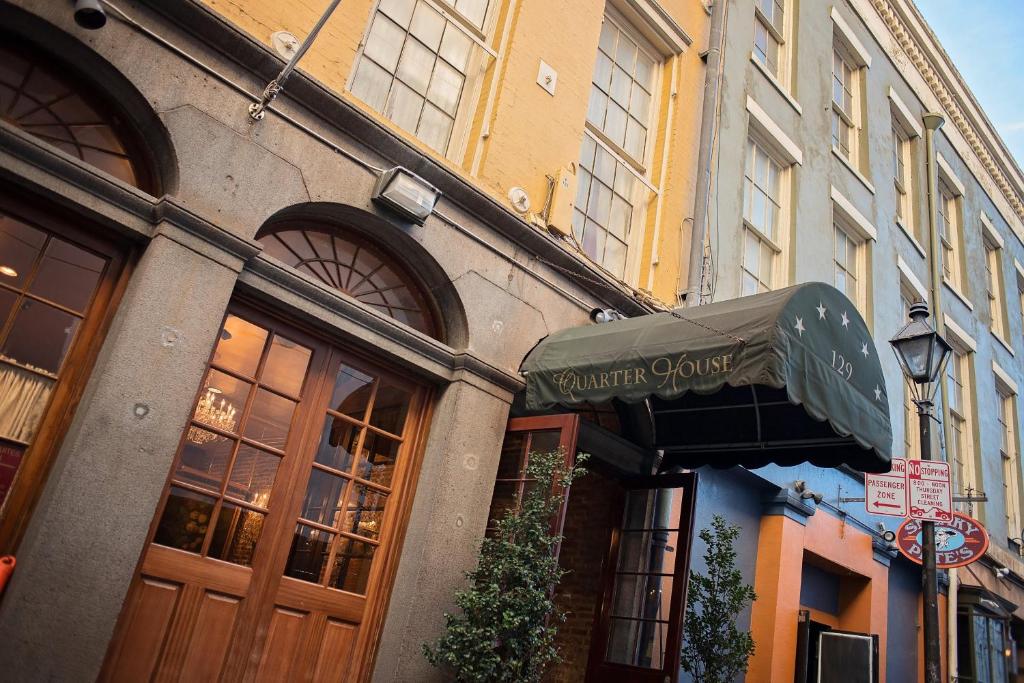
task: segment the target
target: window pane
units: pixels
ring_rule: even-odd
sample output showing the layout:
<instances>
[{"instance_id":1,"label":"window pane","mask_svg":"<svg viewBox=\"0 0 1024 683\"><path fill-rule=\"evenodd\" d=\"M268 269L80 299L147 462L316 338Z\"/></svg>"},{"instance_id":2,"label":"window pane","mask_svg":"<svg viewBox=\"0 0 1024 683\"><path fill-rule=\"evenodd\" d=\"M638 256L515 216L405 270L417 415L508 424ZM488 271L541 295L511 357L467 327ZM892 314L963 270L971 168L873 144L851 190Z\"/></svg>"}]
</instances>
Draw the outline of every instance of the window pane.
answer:
<instances>
[{"instance_id":1,"label":"window pane","mask_svg":"<svg viewBox=\"0 0 1024 683\"><path fill-rule=\"evenodd\" d=\"M405 31L399 26L387 18L378 13L368 35L364 49L364 55L372 59L387 71L394 72L406 37Z\"/></svg>"},{"instance_id":2,"label":"window pane","mask_svg":"<svg viewBox=\"0 0 1024 683\"><path fill-rule=\"evenodd\" d=\"M194 413L194 420L229 432L235 432L243 408L252 385L220 371L210 369L204 384L205 390L200 397Z\"/></svg>"},{"instance_id":3,"label":"window pane","mask_svg":"<svg viewBox=\"0 0 1024 683\"><path fill-rule=\"evenodd\" d=\"M316 456L316 461L326 466L343 471L348 471L352 464L360 428L343 419L328 415L325 427Z\"/></svg>"},{"instance_id":4,"label":"window pane","mask_svg":"<svg viewBox=\"0 0 1024 683\"><path fill-rule=\"evenodd\" d=\"M314 528L300 524L296 527L291 548L284 572L286 576L314 583L320 582L334 535Z\"/></svg>"},{"instance_id":5,"label":"window pane","mask_svg":"<svg viewBox=\"0 0 1024 683\"><path fill-rule=\"evenodd\" d=\"M243 444L240 448L231 471L227 495L263 507L267 506L281 460L279 456Z\"/></svg>"},{"instance_id":6,"label":"window pane","mask_svg":"<svg viewBox=\"0 0 1024 683\"><path fill-rule=\"evenodd\" d=\"M4 269L0 274L0 281L7 285L20 288L24 283L46 240L46 234L12 217L0 215L0 266Z\"/></svg>"},{"instance_id":7,"label":"window pane","mask_svg":"<svg viewBox=\"0 0 1024 683\"><path fill-rule=\"evenodd\" d=\"M171 487L166 504L154 537L154 543L196 553L200 552L214 506L214 499L177 487Z\"/></svg>"},{"instance_id":8,"label":"window pane","mask_svg":"<svg viewBox=\"0 0 1024 683\"><path fill-rule=\"evenodd\" d=\"M610 631L606 659L610 662L647 668L661 669L663 665L668 626L668 622L645 622L614 618L610 622Z\"/></svg>"},{"instance_id":9,"label":"window pane","mask_svg":"<svg viewBox=\"0 0 1024 683\"><path fill-rule=\"evenodd\" d=\"M247 437L283 451L286 443L295 406L295 402L262 388L257 390L256 396L245 426L244 435Z\"/></svg>"},{"instance_id":10,"label":"window pane","mask_svg":"<svg viewBox=\"0 0 1024 683\"><path fill-rule=\"evenodd\" d=\"M423 2L419 2L416 7L410 27L410 33L417 38L430 49L436 52L439 48L446 21L439 13Z\"/></svg>"},{"instance_id":11,"label":"window pane","mask_svg":"<svg viewBox=\"0 0 1024 683\"><path fill-rule=\"evenodd\" d=\"M375 546L345 538L341 538L329 585L335 588L358 594L365 594L369 578L373 557L376 550Z\"/></svg>"},{"instance_id":12,"label":"window pane","mask_svg":"<svg viewBox=\"0 0 1024 683\"><path fill-rule=\"evenodd\" d=\"M615 576L615 584L612 602L612 615L618 617L668 620L669 615L673 582L673 577L652 575L620 574Z\"/></svg>"},{"instance_id":13,"label":"window pane","mask_svg":"<svg viewBox=\"0 0 1024 683\"><path fill-rule=\"evenodd\" d=\"M380 0L379 7L379 11L386 14L402 26L408 26L410 20L415 6L415 0Z\"/></svg>"},{"instance_id":14,"label":"window pane","mask_svg":"<svg viewBox=\"0 0 1024 683\"><path fill-rule=\"evenodd\" d=\"M236 442L193 425L189 429L174 476L176 480L194 485L218 493L224 480L233 450Z\"/></svg>"},{"instance_id":15,"label":"window pane","mask_svg":"<svg viewBox=\"0 0 1024 683\"><path fill-rule=\"evenodd\" d=\"M675 566L675 550L679 536L676 531L662 530L653 531L624 531L620 539L619 559L617 569L624 572L661 573L672 573ZM670 512L664 509L664 513Z\"/></svg>"},{"instance_id":16,"label":"window pane","mask_svg":"<svg viewBox=\"0 0 1024 683\"><path fill-rule=\"evenodd\" d=\"M401 434L405 421L411 399L411 392L386 383L382 383L378 388L369 422L375 427L394 434Z\"/></svg>"},{"instance_id":17,"label":"window pane","mask_svg":"<svg viewBox=\"0 0 1024 683\"><path fill-rule=\"evenodd\" d=\"M377 111L382 111L385 106L387 96L393 80L391 74L367 59L362 59L357 67L351 90L353 94Z\"/></svg>"},{"instance_id":18,"label":"window pane","mask_svg":"<svg viewBox=\"0 0 1024 683\"><path fill-rule=\"evenodd\" d=\"M362 484L356 484L354 489L348 500L342 530L361 536L375 540L379 538L383 521L384 513L388 495Z\"/></svg>"},{"instance_id":19,"label":"window pane","mask_svg":"<svg viewBox=\"0 0 1024 683\"><path fill-rule=\"evenodd\" d=\"M434 53L416 40L407 40L403 50L396 74L403 82L421 95L425 95L431 75L431 71L435 61Z\"/></svg>"},{"instance_id":20,"label":"window pane","mask_svg":"<svg viewBox=\"0 0 1024 683\"><path fill-rule=\"evenodd\" d=\"M488 0L456 0L455 5L456 9L474 24L478 27L482 28L488 5Z\"/></svg>"},{"instance_id":21,"label":"window pane","mask_svg":"<svg viewBox=\"0 0 1024 683\"><path fill-rule=\"evenodd\" d=\"M430 82L429 89L427 93L429 101L451 116L455 115L460 97L463 80L462 74L441 60L435 66L434 72Z\"/></svg>"},{"instance_id":22,"label":"window pane","mask_svg":"<svg viewBox=\"0 0 1024 683\"><path fill-rule=\"evenodd\" d=\"M280 391L294 395L298 395L301 389L311 355L311 350L281 336L275 335L260 380L263 383Z\"/></svg>"},{"instance_id":23,"label":"window pane","mask_svg":"<svg viewBox=\"0 0 1024 683\"><path fill-rule=\"evenodd\" d=\"M466 71L472 46L472 42L469 37L450 23L445 31L440 48L439 55L456 69L463 73Z\"/></svg>"},{"instance_id":24,"label":"window pane","mask_svg":"<svg viewBox=\"0 0 1024 683\"><path fill-rule=\"evenodd\" d=\"M250 567L254 555L256 543L261 535L265 514L245 509L224 501L220 510L207 556L229 562Z\"/></svg>"},{"instance_id":25,"label":"window pane","mask_svg":"<svg viewBox=\"0 0 1024 683\"><path fill-rule=\"evenodd\" d=\"M394 82L384 114L405 130L414 133L416 132L419 117L423 104L423 99L412 90L401 83Z\"/></svg>"},{"instance_id":26,"label":"window pane","mask_svg":"<svg viewBox=\"0 0 1024 683\"><path fill-rule=\"evenodd\" d=\"M233 315L229 315L225 322L219 338L212 362L215 364L243 375L251 377L255 375L258 363L268 334L266 330Z\"/></svg>"},{"instance_id":27,"label":"window pane","mask_svg":"<svg viewBox=\"0 0 1024 683\"><path fill-rule=\"evenodd\" d=\"M107 260L54 237L50 243L29 291L36 295L77 311L84 312L91 298L101 274L106 264ZM5 254L0 250L0 259L4 259Z\"/></svg>"},{"instance_id":28,"label":"window pane","mask_svg":"<svg viewBox=\"0 0 1024 683\"><path fill-rule=\"evenodd\" d=\"M380 485L390 487L400 446L399 442L387 438L372 432L368 432L364 442L359 466L356 472L358 476Z\"/></svg>"},{"instance_id":29,"label":"window pane","mask_svg":"<svg viewBox=\"0 0 1024 683\"><path fill-rule=\"evenodd\" d=\"M315 468L311 472L309 481L301 512L302 518L327 526L334 527L338 519L342 498L347 480Z\"/></svg>"},{"instance_id":30,"label":"window pane","mask_svg":"<svg viewBox=\"0 0 1024 683\"><path fill-rule=\"evenodd\" d=\"M13 325L0 353L22 364L56 374L59 370L63 360L70 347L80 323L79 318L40 302L23 299L18 308Z\"/></svg>"},{"instance_id":31,"label":"window pane","mask_svg":"<svg viewBox=\"0 0 1024 683\"><path fill-rule=\"evenodd\" d=\"M332 400L330 405L331 409L359 420L363 420L368 405L372 387L372 377L358 370L343 364L339 369L336 377Z\"/></svg>"},{"instance_id":32,"label":"window pane","mask_svg":"<svg viewBox=\"0 0 1024 683\"><path fill-rule=\"evenodd\" d=\"M427 104L423 109L417 133L418 137L434 150L441 152L447 147L454 120L431 104ZM395 311L393 317L408 323L403 319L403 311ZM360 297L361 301L373 305L374 303L370 298ZM377 297L384 298L383 294L378 293Z\"/></svg>"}]
</instances>

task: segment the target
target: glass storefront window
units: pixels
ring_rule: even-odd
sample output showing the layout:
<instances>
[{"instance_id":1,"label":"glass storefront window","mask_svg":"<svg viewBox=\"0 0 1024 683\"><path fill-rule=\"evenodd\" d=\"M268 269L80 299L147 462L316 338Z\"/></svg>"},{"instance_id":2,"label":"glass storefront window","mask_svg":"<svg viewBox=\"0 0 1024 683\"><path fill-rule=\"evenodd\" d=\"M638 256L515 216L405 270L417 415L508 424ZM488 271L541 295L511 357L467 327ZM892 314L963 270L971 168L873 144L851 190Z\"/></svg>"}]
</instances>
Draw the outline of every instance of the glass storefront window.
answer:
<instances>
[{"instance_id":1,"label":"glass storefront window","mask_svg":"<svg viewBox=\"0 0 1024 683\"><path fill-rule=\"evenodd\" d=\"M958 616L957 624L958 650L958 682L963 683L1004 683L1008 680L1009 660L1015 647L1012 642L1007 620L968 602Z\"/></svg>"}]
</instances>

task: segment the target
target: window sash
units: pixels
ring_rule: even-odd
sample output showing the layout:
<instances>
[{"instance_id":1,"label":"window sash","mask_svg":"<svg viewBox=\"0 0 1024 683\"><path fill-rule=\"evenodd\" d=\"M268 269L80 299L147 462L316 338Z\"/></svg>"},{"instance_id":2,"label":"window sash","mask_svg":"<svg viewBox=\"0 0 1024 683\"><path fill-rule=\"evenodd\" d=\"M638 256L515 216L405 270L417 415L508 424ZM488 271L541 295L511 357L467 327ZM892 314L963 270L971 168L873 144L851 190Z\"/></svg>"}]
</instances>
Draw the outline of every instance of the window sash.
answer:
<instances>
[{"instance_id":1,"label":"window sash","mask_svg":"<svg viewBox=\"0 0 1024 683\"><path fill-rule=\"evenodd\" d=\"M748 139L744 178L744 219L753 227L774 244L778 242L778 230L782 212L781 186L783 167L762 147L752 140Z\"/></svg>"},{"instance_id":2,"label":"window sash","mask_svg":"<svg viewBox=\"0 0 1024 683\"><path fill-rule=\"evenodd\" d=\"M834 285L857 305L861 304L859 271L860 244L842 228L834 223Z\"/></svg>"},{"instance_id":3,"label":"window sash","mask_svg":"<svg viewBox=\"0 0 1024 683\"><path fill-rule=\"evenodd\" d=\"M416 0L412 2L389 2L382 0L374 10L348 90L367 105L441 154L450 153L471 81L472 65L478 54L473 45L493 55L473 23L450 4L433 0ZM455 7L464 4L468 10L471 3L456 0Z\"/></svg>"},{"instance_id":4,"label":"window sash","mask_svg":"<svg viewBox=\"0 0 1024 683\"><path fill-rule=\"evenodd\" d=\"M771 290L774 286L778 255L777 247L771 243L757 230L749 227L745 227L743 241L743 252L741 266L741 295L746 296Z\"/></svg>"},{"instance_id":5,"label":"window sash","mask_svg":"<svg viewBox=\"0 0 1024 683\"><path fill-rule=\"evenodd\" d=\"M660 61L655 53L647 47L641 37L606 13L602 26L592 79L586 122L589 127L646 176L646 161L655 129L652 124L657 114L656 83Z\"/></svg>"}]
</instances>

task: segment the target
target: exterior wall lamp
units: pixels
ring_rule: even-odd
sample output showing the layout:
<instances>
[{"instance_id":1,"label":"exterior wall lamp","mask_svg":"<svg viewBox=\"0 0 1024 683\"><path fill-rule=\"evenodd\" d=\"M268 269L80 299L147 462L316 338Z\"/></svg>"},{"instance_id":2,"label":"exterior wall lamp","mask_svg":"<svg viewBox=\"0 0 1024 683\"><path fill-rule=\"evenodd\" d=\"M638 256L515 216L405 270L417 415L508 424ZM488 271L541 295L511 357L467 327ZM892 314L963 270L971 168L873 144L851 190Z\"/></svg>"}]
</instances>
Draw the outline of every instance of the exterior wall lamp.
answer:
<instances>
[{"instance_id":1,"label":"exterior wall lamp","mask_svg":"<svg viewBox=\"0 0 1024 683\"><path fill-rule=\"evenodd\" d=\"M433 211L441 195L441 191L423 179L404 168L399 166L383 172L375 185L371 199L404 218L422 226Z\"/></svg>"}]
</instances>

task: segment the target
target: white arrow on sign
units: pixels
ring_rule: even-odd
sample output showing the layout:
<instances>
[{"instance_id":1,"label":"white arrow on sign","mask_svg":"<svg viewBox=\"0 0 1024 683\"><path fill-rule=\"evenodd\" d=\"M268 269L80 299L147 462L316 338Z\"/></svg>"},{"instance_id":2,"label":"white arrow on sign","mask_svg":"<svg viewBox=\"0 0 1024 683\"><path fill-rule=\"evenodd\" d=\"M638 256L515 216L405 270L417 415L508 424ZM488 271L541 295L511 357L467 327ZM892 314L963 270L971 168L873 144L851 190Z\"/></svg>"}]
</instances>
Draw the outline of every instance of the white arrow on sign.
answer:
<instances>
[{"instance_id":1,"label":"white arrow on sign","mask_svg":"<svg viewBox=\"0 0 1024 683\"><path fill-rule=\"evenodd\" d=\"M865 501L866 511L871 514L904 517L908 516L907 487L907 460L895 458L891 462L891 471L883 474L865 474Z\"/></svg>"}]
</instances>

